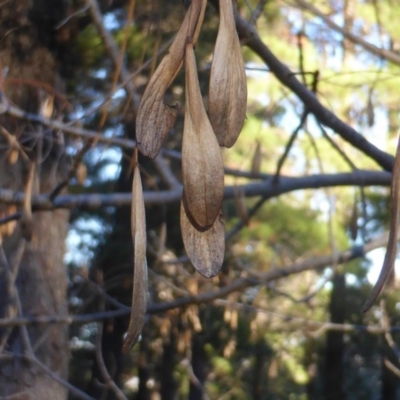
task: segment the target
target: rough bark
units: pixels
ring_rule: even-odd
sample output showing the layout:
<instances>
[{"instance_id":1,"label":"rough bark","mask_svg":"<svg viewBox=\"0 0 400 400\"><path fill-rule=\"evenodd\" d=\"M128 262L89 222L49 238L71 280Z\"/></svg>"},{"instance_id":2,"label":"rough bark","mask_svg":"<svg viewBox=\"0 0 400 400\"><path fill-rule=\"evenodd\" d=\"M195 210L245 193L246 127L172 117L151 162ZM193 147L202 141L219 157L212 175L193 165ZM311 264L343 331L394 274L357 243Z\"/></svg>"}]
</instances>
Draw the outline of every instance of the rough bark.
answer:
<instances>
[{"instance_id":1,"label":"rough bark","mask_svg":"<svg viewBox=\"0 0 400 400\"><path fill-rule=\"evenodd\" d=\"M2 258L0 279L2 288L9 288L0 294L0 316L12 317L18 314L26 316L67 315L66 295L67 281L63 263L64 245L68 223L68 213L60 210L55 212L39 212L34 214L31 225L28 218L2 226L3 245L0 249ZM52 31L66 9L66 1L13 0L9 2L2 2L0 9L0 49L2 101L8 101L29 112L39 113L45 101L53 102L53 113L58 113L61 105L58 95L62 92L61 80L57 74L58 64L47 44L54 47L55 43L43 44L44 30ZM5 348L0 360L0 397L10 396L14 399L64 399L67 394L66 388L54 379L53 374L63 379L67 378L69 352L68 347L68 327L62 324L29 326L25 331L23 327L0 331L0 339ZM32 190L34 194L50 192L65 173L66 158L63 154L63 142L60 134L26 122L3 116L0 119L0 127L4 128L24 146L24 157L21 151L15 163L12 157L9 141L3 131L0 140L0 187L24 191L32 163L36 164ZM2 216L15 212L15 208L0 204L0 212ZM13 273L16 277L15 286L12 281ZM56 37L57 31L51 37Z\"/></svg>"}]
</instances>

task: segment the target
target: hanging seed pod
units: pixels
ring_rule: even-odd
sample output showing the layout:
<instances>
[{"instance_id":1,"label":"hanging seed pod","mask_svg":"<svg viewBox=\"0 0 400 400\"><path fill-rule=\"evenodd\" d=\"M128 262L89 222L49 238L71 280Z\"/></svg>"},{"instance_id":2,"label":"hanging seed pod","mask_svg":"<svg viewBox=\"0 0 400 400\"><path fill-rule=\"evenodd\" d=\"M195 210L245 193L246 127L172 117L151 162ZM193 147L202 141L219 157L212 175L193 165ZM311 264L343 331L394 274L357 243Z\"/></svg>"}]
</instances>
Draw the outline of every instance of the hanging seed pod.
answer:
<instances>
[{"instance_id":1,"label":"hanging seed pod","mask_svg":"<svg viewBox=\"0 0 400 400\"><path fill-rule=\"evenodd\" d=\"M210 120L218 140L220 146L231 147L236 141L243 126L246 114L247 94L245 67L239 39L236 30L234 17L232 0L219 0L220 16L220 24L212 62L211 71L209 93L209 110Z\"/></svg>"},{"instance_id":2,"label":"hanging seed pod","mask_svg":"<svg viewBox=\"0 0 400 400\"><path fill-rule=\"evenodd\" d=\"M218 274L222 266L224 257L225 247L225 228L221 213L208 230L202 231L195 228L190 221L183 201L181 203L180 220L183 242L188 256L194 267L199 273L205 277L210 278Z\"/></svg>"},{"instance_id":3,"label":"hanging seed pod","mask_svg":"<svg viewBox=\"0 0 400 400\"><path fill-rule=\"evenodd\" d=\"M122 349L127 352L135 345L138 340L144 324L147 307L148 277L146 254L146 228L145 213L142 184L138 165L136 165L134 175L132 189L131 226L134 256L133 292L132 295L132 305L129 325L126 338Z\"/></svg>"},{"instance_id":4,"label":"hanging seed pod","mask_svg":"<svg viewBox=\"0 0 400 400\"><path fill-rule=\"evenodd\" d=\"M156 157L174 124L176 119L177 111L177 105L171 106L165 104L164 101L165 92L173 81L183 65L186 41L188 37L192 38L193 42L196 43L203 20L206 4L206 0L193 0L190 7L174 41L171 46L168 53L163 59L150 80L143 95L138 111L136 122L136 131L137 145L141 153L151 158Z\"/></svg>"},{"instance_id":5,"label":"hanging seed pod","mask_svg":"<svg viewBox=\"0 0 400 400\"><path fill-rule=\"evenodd\" d=\"M390 205L391 216L388 242L384 260L378 279L372 290L372 292L363 307L362 311L367 312L371 307L383 288L394 266L397 254L397 241L400 218L400 137L399 137L393 170Z\"/></svg>"},{"instance_id":6,"label":"hanging seed pod","mask_svg":"<svg viewBox=\"0 0 400 400\"><path fill-rule=\"evenodd\" d=\"M197 227L206 229L212 226L220 211L223 199L224 181L224 172L221 151L204 107L199 85L196 62L192 43L188 43L186 48L185 65L185 77L186 81L185 88L186 97L184 127L182 149L182 169L185 205L190 218Z\"/></svg>"}]
</instances>

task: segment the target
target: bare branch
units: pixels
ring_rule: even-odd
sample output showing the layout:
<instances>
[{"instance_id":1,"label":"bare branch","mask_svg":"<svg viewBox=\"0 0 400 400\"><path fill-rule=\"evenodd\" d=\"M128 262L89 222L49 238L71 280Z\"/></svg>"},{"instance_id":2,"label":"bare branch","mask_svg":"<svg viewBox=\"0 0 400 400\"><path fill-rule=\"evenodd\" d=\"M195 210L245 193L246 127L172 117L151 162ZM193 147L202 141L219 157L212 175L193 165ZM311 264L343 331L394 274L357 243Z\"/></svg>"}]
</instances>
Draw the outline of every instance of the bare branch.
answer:
<instances>
[{"instance_id":1,"label":"bare branch","mask_svg":"<svg viewBox=\"0 0 400 400\"><path fill-rule=\"evenodd\" d=\"M348 173L326 174L313 175L302 177L295 177L281 176L279 182L275 183L273 180L274 175L269 175L268 181L247 184L242 187L243 192L246 197L262 196L266 199L273 198L292 191L308 189L317 189L326 187L345 186L389 186L391 182L391 174L386 172L379 171L357 170ZM126 206L131 203L131 193L116 193L112 194L97 194L67 195L59 196L52 201L50 200L48 195L40 195L32 197L32 205L33 211L44 210L52 210L56 208L62 208L71 209L77 207L81 207L87 209L97 209L102 207L115 206L113 207ZM144 192L144 202L148 205L171 203L179 201L182 193L182 188L172 189L172 190L155 192L151 191ZM0 189L0 203L22 205L24 200L24 193L20 192L15 192L9 189ZM235 195L235 186L226 186L224 194L224 199L233 199ZM15 214L16 218L19 214Z\"/></svg>"}]
</instances>

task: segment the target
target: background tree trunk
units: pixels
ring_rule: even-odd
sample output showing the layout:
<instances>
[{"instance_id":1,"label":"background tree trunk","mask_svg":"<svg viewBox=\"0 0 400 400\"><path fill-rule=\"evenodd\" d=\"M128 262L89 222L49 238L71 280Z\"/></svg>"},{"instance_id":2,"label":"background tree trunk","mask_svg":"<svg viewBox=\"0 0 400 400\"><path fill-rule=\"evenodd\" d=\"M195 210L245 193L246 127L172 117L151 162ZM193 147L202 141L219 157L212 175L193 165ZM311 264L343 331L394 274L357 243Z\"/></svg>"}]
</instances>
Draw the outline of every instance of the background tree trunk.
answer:
<instances>
[{"instance_id":1,"label":"background tree trunk","mask_svg":"<svg viewBox=\"0 0 400 400\"><path fill-rule=\"evenodd\" d=\"M344 400L346 397L344 391L344 367L343 363L344 347L344 336L343 332L329 331L327 334L325 356L325 384L324 388L326 400L333 400L340 399ZM345 275L339 272L336 272L332 281L333 285L329 309L332 323L343 324L345 321L345 292L346 288Z\"/></svg>"},{"instance_id":2,"label":"background tree trunk","mask_svg":"<svg viewBox=\"0 0 400 400\"><path fill-rule=\"evenodd\" d=\"M28 111L44 116L60 115L62 84L57 72L57 62L48 46L55 48L57 33L54 28L66 12L67 1L44 1L14 0L9 2L3 2L0 7L0 32L1 88L6 100ZM0 249L2 286L9 288L0 294L2 317L21 316L67 316L66 292L67 280L63 263L64 247L68 223L68 212L61 210L50 212L38 212L33 215L31 241L26 241L23 237L30 239L29 221L22 219L2 226L3 245ZM67 394L66 388L54 379L55 375L67 380L69 354L68 345L68 326L61 324L7 328L1 332L1 342L10 357L0 359L0 396L10 396L14 399L64 399ZM1 115L0 124L23 145L25 156L20 151L17 161L12 160L9 144L3 133L1 138L0 183L2 188L24 191L31 166L36 163L33 181L33 194L50 193L65 172L66 159L63 153L63 141L60 135L36 125ZM52 31L52 43L43 44L42 39L45 30ZM15 212L15 208L1 205L2 216ZM47 102L47 111L40 111ZM13 285L13 276L17 279Z\"/></svg>"}]
</instances>

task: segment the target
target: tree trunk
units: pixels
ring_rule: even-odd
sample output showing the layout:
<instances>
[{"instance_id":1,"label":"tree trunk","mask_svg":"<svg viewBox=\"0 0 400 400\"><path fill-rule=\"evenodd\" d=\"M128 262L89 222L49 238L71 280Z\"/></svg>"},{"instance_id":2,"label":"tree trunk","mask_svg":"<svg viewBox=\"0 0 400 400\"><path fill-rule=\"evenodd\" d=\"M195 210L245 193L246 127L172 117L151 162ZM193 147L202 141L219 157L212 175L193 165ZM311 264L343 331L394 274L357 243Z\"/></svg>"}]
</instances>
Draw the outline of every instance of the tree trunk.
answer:
<instances>
[{"instance_id":1,"label":"tree trunk","mask_svg":"<svg viewBox=\"0 0 400 400\"><path fill-rule=\"evenodd\" d=\"M203 400L204 396L204 384L206 380L207 374L207 355L204 348L204 343L200 335L193 335L192 342L192 366L194 376L190 383L189 397L188 395L189 400Z\"/></svg>"},{"instance_id":2,"label":"tree trunk","mask_svg":"<svg viewBox=\"0 0 400 400\"><path fill-rule=\"evenodd\" d=\"M339 399L344 400L346 397L344 391L344 372L343 367L344 343L343 332L329 331L327 334L325 356L325 383L324 388L325 396L325 400L335 400ZM331 317L331 322L341 324L345 323L345 275L336 271L333 280L333 286L329 308Z\"/></svg>"},{"instance_id":3,"label":"tree trunk","mask_svg":"<svg viewBox=\"0 0 400 400\"><path fill-rule=\"evenodd\" d=\"M0 245L0 270L1 288L5 290L0 293L0 317L67 316L66 296L67 282L63 261L64 245L68 224L68 212L61 210L50 212L36 212L30 219L27 203L20 220L1 225L2 246ZM57 35L54 28L66 10L66 2L59 0L14 0L0 4L0 62L2 101L15 105L26 111L48 117L60 112L61 81L57 73L57 63L51 52L41 41L45 29L52 30L52 39ZM15 399L64 399L67 394L65 386L58 382L56 378L67 379L69 351L68 346L68 328L66 324L42 324L4 329L0 333L0 344L6 352L0 359L0 398L9 396ZM63 154L63 141L61 135L37 125L2 114L0 118L1 134L0 173L0 187L17 191L26 191L28 181L32 182L32 194L49 193L65 174L66 158ZM0 215L4 217L17 211L13 205L0 205ZM7 132L23 146L23 151L11 150Z\"/></svg>"},{"instance_id":4,"label":"tree trunk","mask_svg":"<svg viewBox=\"0 0 400 400\"><path fill-rule=\"evenodd\" d=\"M385 334L381 338L380 350L381 356L381 398L385 400L398 400L399 379L397 375L390 369L390 365L398 370L400 366L399 360L396 353L396 350L391 347ZM395 290L395 272L393 268L390 274L385 285L386 295L391 291ZM392 314L388 312L386 303L382 298L381 303L382 312L389 314L386 316L382 316L382 318L388 318L388 325L391 326L390 316Z\"/></svg>"}]
</instances>

